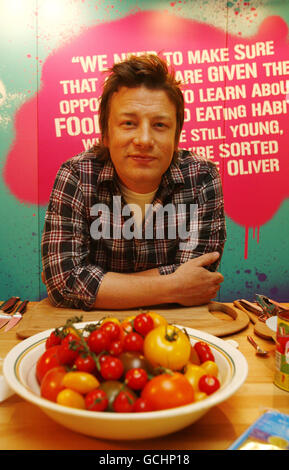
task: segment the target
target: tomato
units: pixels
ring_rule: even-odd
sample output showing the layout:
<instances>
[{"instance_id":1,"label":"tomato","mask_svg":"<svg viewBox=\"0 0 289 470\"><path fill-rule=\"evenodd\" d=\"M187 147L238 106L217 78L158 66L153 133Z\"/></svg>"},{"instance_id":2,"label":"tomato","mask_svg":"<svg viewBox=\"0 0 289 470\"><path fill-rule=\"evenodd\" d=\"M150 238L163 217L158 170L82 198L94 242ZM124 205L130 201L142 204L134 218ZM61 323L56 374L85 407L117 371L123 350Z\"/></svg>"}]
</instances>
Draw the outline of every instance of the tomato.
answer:
<instances>
[{"instance_id":1,"label":"tomato","mask_svg":"<svg viewBox=\"0 0 289 470\"><path fill-rule=\"evenodd\" d=\"M217 365L216 362L207 360L209 361L202 362L201 366L205 371L206 374L215 376L216 377L218 376L219 370Z\"/></svg>"},{"instance_id":2,"label":"tomato","mask_svg":"<svg viewBox=\"0 0 289 470\"><path fill-rule=\"evenodd\" d=\"M154 324L154 328L156 328L160 326L163 326L168 324L167 320L162 316L161 315L150 311L146 313L153 319Z\"/></svg>"},{"instance_id":3,"label":"tomato","mask_svg":"<svg viewBox=\"0 0 289 470\"><path fill-rule=\"evenodd\" d=\"M60 366L51 369L47 371L42 380L40 389L42 397L52 401L56 402L56 399L59 392L64 389L62 382L63 378L67 372L64 366Z\"/></svg>"},{"instance_id":4,"label":"tomato","mask_svg":"<svg viewBox=\"0 0 289 470\"><path fill-rule=\"evenodd\" d=\"M148 361L155 366L160 366L175 370L181 370L189 360L191 349L190 341L187 335L178 328L172 325L168 325L164 326L161 326L150 331L144 339L144 354Z\"/></svg>"},{"instance_id":5,"label":"tomato","mask_svg":"<svg viewBox=\"0 0 289 470\"><path fill-rule=\"evenodd\" d=\"M121 333L121 329L119 325L114 322L110 321L103 323L100 328L100 330L102 330L106 331L110 339L110 341L114 341L119 339Z\"/></svg>"},{"instance_id":6,"label":"tomato","mask_svg":"<svg viewBox=\"0 0 289 470\"><path fill-rule=\"evenodd\" d=\"M122 330L125 335L129 333L133 332L133 324L132 326L131 322L127 321L123 321L120 326Z\"/></svg>"},{"instance_id":7,"label":"tomato","mask_svg":"<svg viewBox=\"0 0 289 470\"><path fill-rule=\"evenodd\" d=\"M147 400L146 400L143 398L138 398L134 403L132 411L135 412L146 412L153 411Z\"/></svg>"},{"instance_id":8,"label":"tomato","mask_svg":"<svg viewBox=\"0 0 289 470\"><path fill-rule=\"evenodd\" d=\"M127 390L121 390L117 395L113 403L113 410L116 412L131 412L133 411L133 407L136 400L135 395L134 395L130 392Z\"/></svg>"},{"instance_id":9,"label":"tomato","mask_svg":"<svg viewBox=\"0 0 289 470\"><path fill-rule=\"evenodd\" d=\"M58 393L57 397L56 402L61 405L80 409L85 409L85 400L83 396L79 393L71 389L67 388L64 389Z\"/></svg>"},{"instance_id":10,"label":"tomato","mask_svg":"<svg viewBox=\"0 0 289 470\"><path fill-rule=\"evenodd\" d=\"M213 354L208 344L203 341L198 341L200 342L195 343L194 347L199 357L201 364L206 361L211 360L209 361L214 361L215 359Z\"/></svg>"},{"instance_id":11,"label":"tomato","mask_svg":"<svg viewBox=\"0 0 289 470\"><path fill-rule=\"evenodd\" d=\"M124 367L124 375L129 369L140 368L145 369L147 373L151 373L153 372L153 368L149 362L147 360L141 353L137 352L123 352L119 357L119 358L122 362Z\"/></svg>"},{"instance_id":12,"label":"tomato","mask_svg":"<svg viewBox=\"0 0 289 470\"><path fill-rule=\"evenodd\" d=\"M198 391L198 392L195 393L195 401L197 402L202 400L208 397L208 395L206 393Z\"/></svg>"},{"instance_id":13,"label":"tomato","mask_svg":"<svg viewBox=\"0 0 289 470\"><path fill-rule=\"evenodd\" d=\"M95 376L89 373L78 371L70 371L72 372L67 372L62 381L62 385L67 388L75 391L82 394L85 394L98 387L99 383Z\"/></svg>"},{"instance_id":14,"label":"tomato","mask_svg":"<svg viewBox=\"0 0 289 470\"><path fill-rule=\"evenodd\" d=\"M78 356L80 351L82 347L80 343L80 338L74 334L70 333L62 340L62 341L58 351L59 359L61 364L68 365L72 365Z\"/></svg>"},{"instance_id":15,"label":"tomato","mask_svg":"<svg viewBox=\"0 0 289 470\"><path fill-rule=\"evenodd\" d=\"M143 389L148 380L148 376L145 370L140 368L133 368L128 371L125 376L125 381L128 386L132 389L135 390L139 390Z\"/></svg>"},{"instance_id":16,"label":"tomato","mask_svg":"<svg viewBox=\"0 0 289 470\"><path fill-rule=\"evenodd\" d=\"M175 372L171 374L161 374L151 379L145 386L141 393L141 398L146 400L153 410L159 410L172 408L189 404L194 401L194 390L187 378L182 374L178 372Z\"/></svg>"},{"instance_id":17,"label":"tomato","mask_svg":"<svg viewBox=\"0 0 289 470\"><path fill-rule=\"evenodd\" d=\"M123 350L126 351L142 352L143 350L143 346L144 342L143 337L139 334L135 332L130 332L124 337L123 344Z\"/></svg>"},{"instance_id":18,"label":"tomato","mask_svg":"<svg viewBox=\"0 0 289 470\"><path fill-rule=\"evenodd\" d=\"M108 399L106 394L104 390L97 388L93 390L86 394L85 399L85 405L87 410L94 411L103 411L107 409L108 405Z\"/></svg>"},{"instance_id":19,"label":"tomato","mask_svg":"<svg viewBox=\"0 0 289 470\"><path fill-rule=\"evenodd\" d=\"M103 351L107 351L109 350L110 342L110 338L108 334L105 330L97 329L90 334L87 340L87 343L91 351L96 352L94 353L98 354Z\"/></svg>"},{"instance_id":20,"label":"tomato","mask_svg":"<svg viewBox=\"0 0 289 470\"><path fill-rule=\"evenodd\" d=\"M201 377L199 381L199 387L200 391L205 393L208 395L210 395L220 388L220 383L217 377L210 375L205 375Z\"/></svg>"},{"instance_id":21,"label":"tomato","mask_svg":"<svg viewBox=\"0 0 289 470\"><path fill-rule=\"evenodd\" d=\"M91 355L84 355L80 354L76 359L74 363L74 367L79 371L87 372L88 373L93 373L96 369L96 364L94 360Z\"/></svg>"},{"instance_id":22,"label":"tomato","mask_svg":"<svg viewBox=\"0 0 289 470\"><path fill-rule=\"evenodd\" d=\"M133 323L134 330L144 336L150 331L154 328L154 322L151 316L147 314L143 313L136 316Z\"/></svg>"},{"instance_id":23,"label":"tomato","mask_svg":"<svg viewBox=\"0 0 289 470\"><path fill-rule=\"evenodd\" d=\"M185 377L187 378L194 389L195 392L199 392L199 386L198 388L199 381L202 376L206 374L206 371L200 366L195 364L189 363L188 363L185 368Z\"/></svg>"},{"instance_id":24,"label":"tomato","mask_svg":"<svg viewBox=\"0 0 289 470\"><path fill-rule=\"evenodd\" d=\"M119 340L111 342L108 353L114 356L119 356L123 351L123 342L122 340Z\"/></svg>"},{"instance_id":25,"label":"tomato","mask_svg":"<svg viewBox=\"0 0 289 470\"><path fill-rule=\"evenodd\" d=\"M45 375L47 371L55 367L62 365L60 362L58 354L59 348L61 347L60 345L56 345L56 346L51 347L44 352L40 357L37 362L36 367L36 376L39 383L40 384Z\"/></svg>"},{"instance_id":26,"label":"tomato","mask_svg":"<svg viewBox=\"0 0 289 470\"><path fill-rule=\"evenodd\" d=\"M105 380L107 381L101 383L99 387L100 390L104 390L107 396L108 402L108 409L113 411L113 403L119 392L124 391L126 390L130 392L135 399L136 401L137 397L136 394L131 389L121 382L117 380Z\"/></svg>"},{"instance_id":27,"label":"tomato","mask_svg":"<svg viewBox=\"0 0 289 470\"><path fill-rule=\"evenodd\" d=\"M113 322L117 324L118 325L120 325L121 321L120 323L120 320L115 317L107 317L103 319L101 323L101 325L102 325L107 322Z\"/></svg>"},{"instance_id":28,"label":"tomato","mask_svg":"<svg viewBox=\"0 0 289 470\"><path fill-rule=\"evenodd\" d=\"M195 346L191 346L191 352L190 356L189 361L190 362L194 364L200 365L201 363L200 359L194 347Z\"/></svg>"},{"instance_id":29,"label":"tomato","mask_svg":"<svg viewBox=\"0 0 289 470\"><path fill-rule=\"evenodd\" d=\"M105 360L100 364L100 372L102 376L105 380L116 380L120 379L123 373L124 369L123 365L120 359L116 357L112 356L106 356Z\"/></svg>"},{"instance_id":30,"label":"tomato","mask_svg":"<svg viewBox=\"0 0 289 470\"><path fill-rule=\"evenodd\" d=\"M56 333L55 329L54 331L52 331L50 335L47 339L45 345L46 349L47 349L53 346L58 345L61 343L62 339L60 335Z\"/></svg>"}]
</instances>

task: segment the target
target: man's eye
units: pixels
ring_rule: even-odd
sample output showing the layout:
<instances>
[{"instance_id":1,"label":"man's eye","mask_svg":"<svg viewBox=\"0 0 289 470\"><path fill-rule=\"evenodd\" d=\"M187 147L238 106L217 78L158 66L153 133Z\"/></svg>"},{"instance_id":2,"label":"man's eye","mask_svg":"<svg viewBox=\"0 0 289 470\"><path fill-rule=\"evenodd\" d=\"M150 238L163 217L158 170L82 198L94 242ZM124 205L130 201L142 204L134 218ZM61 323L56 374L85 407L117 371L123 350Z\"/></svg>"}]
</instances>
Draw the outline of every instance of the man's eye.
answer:
<instances>
[{"instance_id":1,"label":"man's eye","mask_svg":"<svg viewBox=\"0 0 289 470\"><path fill-rule=\"evenodd\" d=\"M158 122L154 125L158 128L162 128L166 127L164 123L162 122Z\"/></svg>"},{"instance_id":2,"label":"man's eye","mask_svg":"<svg viewBox=\"0 0 289 470\"><path fill-rule=\"evenodd\" d=\"M134 122L132 121L124 121L122 124L123 126L130 127L134 125Z\"/></svg>"}]
</instances>

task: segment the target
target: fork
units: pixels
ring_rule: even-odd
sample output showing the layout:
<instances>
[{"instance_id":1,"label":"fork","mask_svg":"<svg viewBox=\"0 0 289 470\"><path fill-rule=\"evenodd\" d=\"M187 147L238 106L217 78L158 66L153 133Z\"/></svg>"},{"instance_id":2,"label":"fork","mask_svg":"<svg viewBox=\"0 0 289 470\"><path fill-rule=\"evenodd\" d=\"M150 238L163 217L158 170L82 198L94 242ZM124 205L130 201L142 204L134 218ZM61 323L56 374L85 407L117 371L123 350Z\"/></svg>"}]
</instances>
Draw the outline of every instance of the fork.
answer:
<instances>
[{"instance_id":1,"label":"fork","mask_svg":"<svg viewBox=\"0 0 289 470\"><path fill-rule=\"evenodd\" d=\"M257 354L264 356L270 353L268 352L270 351L263 350L255 341L251 336L247 336L248 341L251 343L256 350L257 352Z\"/></svg>"}]
</instances>

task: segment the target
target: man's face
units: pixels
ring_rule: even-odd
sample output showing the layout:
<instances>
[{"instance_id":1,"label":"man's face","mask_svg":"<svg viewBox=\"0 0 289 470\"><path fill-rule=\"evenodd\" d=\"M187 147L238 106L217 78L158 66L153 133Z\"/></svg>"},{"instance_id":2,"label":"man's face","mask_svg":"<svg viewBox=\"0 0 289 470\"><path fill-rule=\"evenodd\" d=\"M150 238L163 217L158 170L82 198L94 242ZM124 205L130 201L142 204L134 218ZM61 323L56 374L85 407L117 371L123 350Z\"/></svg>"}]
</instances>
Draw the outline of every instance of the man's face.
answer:
<instances>
[{"instance_id":1,"label":"man's face","mask_svg":"<svg viewBox=\"0 0 289 470\"><path fill-rule=\"evenodd\" d=\"M109 149L111 158L121 183L131 190L140 193L147 193L156 190L160 183L162 176L168 168L172 160L174 151L176 147L175 137L176 129L176 107L169 99L165 91L161 90L150 90L142 86L137 88L122 87L111 96L108 124L108 134L104 142Z\"/></svg>"}]
</instances>

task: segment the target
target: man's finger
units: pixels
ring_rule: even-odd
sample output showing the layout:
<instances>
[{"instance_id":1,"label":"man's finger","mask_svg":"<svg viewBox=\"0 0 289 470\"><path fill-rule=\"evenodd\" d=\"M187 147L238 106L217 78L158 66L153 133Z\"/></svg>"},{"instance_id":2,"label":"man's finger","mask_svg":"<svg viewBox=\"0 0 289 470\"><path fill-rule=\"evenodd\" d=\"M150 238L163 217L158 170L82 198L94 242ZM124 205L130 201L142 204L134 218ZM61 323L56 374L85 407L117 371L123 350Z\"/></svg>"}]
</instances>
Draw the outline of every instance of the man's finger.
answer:
<instances>
[{"instance_id":1,"label":"man's finger","mask_svg":"<svg viewBox=\"0 0 289 470\"><path fill-rule=\"evenodd\" d=\"M209 253L199 256L199 257L194 259L194 265L197 266L207 266L217 261L220 256L219 252L211 252L213 253Z\"/></svg>"}]
</instances>

